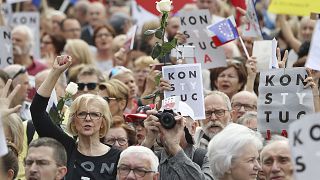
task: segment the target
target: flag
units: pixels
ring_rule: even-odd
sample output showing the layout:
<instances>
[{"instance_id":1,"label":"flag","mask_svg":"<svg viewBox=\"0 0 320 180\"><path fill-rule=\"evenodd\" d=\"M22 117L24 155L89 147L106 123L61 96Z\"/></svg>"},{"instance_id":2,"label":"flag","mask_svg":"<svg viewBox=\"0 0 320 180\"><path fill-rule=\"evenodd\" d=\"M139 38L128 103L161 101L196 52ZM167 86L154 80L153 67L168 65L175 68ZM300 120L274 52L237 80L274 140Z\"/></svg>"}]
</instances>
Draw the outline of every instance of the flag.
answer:
<instances>
[{"instance_id":1,"label":"flag","mask_svg":"<svg viewBox=\"0 0 320 180\"><path fill-rule=\"evenodd\" d=\"M70 2L73 6L74 5L76 4L78 0L70 0Z\"/></svg>"},{"instance_id":2,"label":"flag","mask_svg":"<svg viewBox=\"0 0 320 180\"><path fill-rule=\"evenodd\" d=\"M230 16L230 17L215 24L208 26L207 28L212 36L211 35L212 40L216 47L220 46L233 40L239 37L235 21L233 16Z\"/></svg>"},{"instance_id":3,"label":"flag","mask_svg":"<svg viewBox=\"0 0 320 180\"><path fill-rule=\"evenodd\" d=\"M41 0L32 0L32 4L38 8L40 8L41 4Z\"/></svg>"},{"instance_id":4,"label":"flag","mask_svg":"<svg viewBox=\"0 0 320 180\"><path fill-rule=\"evenodd\" d=\"M256 9L255 11L255 6L253 0L248 0L247 8L247 12L246 16L249 22L246 22L248 23L242 25L242 33L243 31L242 37L256 37L262 39L262 33L260 28L259 23L257 16Z\"/></svg>"}]
</instances>

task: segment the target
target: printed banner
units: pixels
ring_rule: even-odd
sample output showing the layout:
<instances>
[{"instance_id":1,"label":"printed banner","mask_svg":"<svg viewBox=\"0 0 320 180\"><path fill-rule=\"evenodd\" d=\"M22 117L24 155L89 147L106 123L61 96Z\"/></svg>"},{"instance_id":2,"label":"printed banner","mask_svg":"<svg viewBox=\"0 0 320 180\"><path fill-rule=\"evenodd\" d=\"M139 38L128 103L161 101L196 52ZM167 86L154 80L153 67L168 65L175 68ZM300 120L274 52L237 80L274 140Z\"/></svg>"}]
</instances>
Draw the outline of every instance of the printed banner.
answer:
<instances>
[{"instance_id":1,"label":"printed banner","mask_svg":"<svg viewBox=\"0 0 320 180\"><path fill-rule=\"evenodd\" d=\"M299 68L283 69L270 69L270 70L261 72L260 77L259 91L258 104L258 127L259 131L263 134L268 133L268 129L271 134L287 134L289 124L293 122L307 114L310 114L314 112L314 107L313 96L311 88L312 87L304 88L304 79L307 78L307 73L304 67Z\"/></svg>"},{"instance_id":2,"label":"printed banner","mask_svg":"<svg viewBox=\"0 0 320 180\"><path fill-rule=\"evenodd\" d=\"M178 96L182 102L186 103L192 108L194 112L194 116L195 120L200 120L205 119L204 101L203 88L201 65L199 64L183 64L179 65L163 66L162 69L162 73L163 77L171 83L171 91L165 91L164 96L165 98L173 96Z\"/></svg>"},{"instance_id":3,"label":"printed banner","mask_svg":"<svg viewBox=\"0 0 320 180\"><path fill-rule=\"evenodd\" d=\"M0 62L0 69L1 69L11 64L13 64L12 44L11 36L11 32L9 27L4 26L0 26Z\"/></svg>"},{"instance_id":4,"label":"printed banner","mask_svg":"<svg viewBox=\"0 0 320 180\"><path fill-rule=\"evenodd\" d=\"M269 11L276 14L285 14L301 16L309 16L311 12L320 12L320 1L318 0L272 0L268 10Z\"/></svg>"}]
</instances>

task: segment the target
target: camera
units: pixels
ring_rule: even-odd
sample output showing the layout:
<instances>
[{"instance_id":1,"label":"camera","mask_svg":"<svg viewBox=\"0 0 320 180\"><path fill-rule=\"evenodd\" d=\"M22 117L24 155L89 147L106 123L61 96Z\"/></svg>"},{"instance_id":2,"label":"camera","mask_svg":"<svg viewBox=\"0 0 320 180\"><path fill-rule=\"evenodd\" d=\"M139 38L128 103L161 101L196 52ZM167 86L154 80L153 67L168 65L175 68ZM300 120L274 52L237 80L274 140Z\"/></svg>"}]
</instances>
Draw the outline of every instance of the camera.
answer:
<instances>
[{"instance_id":1,"label":"camera","mask_svg":"<svg viewBox=\"0 0 320 180\"><path fill-rule=\"evenodd\" d=\"M173 111L173 110L169 109L171 110L163 110L161 113L161 111L154 115L159 119L159 120L162 126L166 129L172 129L175 125L176 124L175 115Z\"/></svg>"}]
</instances>

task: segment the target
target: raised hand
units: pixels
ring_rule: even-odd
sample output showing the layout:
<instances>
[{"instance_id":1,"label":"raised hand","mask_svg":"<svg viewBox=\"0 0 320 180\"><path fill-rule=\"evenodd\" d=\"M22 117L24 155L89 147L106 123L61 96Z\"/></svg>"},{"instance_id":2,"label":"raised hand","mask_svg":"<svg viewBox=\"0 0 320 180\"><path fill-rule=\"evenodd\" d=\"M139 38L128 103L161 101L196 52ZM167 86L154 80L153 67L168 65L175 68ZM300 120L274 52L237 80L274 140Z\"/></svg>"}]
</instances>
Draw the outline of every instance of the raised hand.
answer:
<instances>
[{"instance_id":1,"label":"raised hand","mask_svg":"<svg viewBox=\"0 0 320 180\"><path fill-rule=\"evenodd\" d=\"M53 70L57 71L61 73L62 73L70 67L72 63L72 57L67 55L60 55L62 56L57 56L54 61L53 66Z\"/></svg>"},{"instance_id":2,"label":"raised hand","mask_svg":"<svg viewBox=\"0 0 320 180\"><path fill-rule=\"evenodd\" d=\"M279 68L285 68L286 66L286 62L288 58L288 50L285 50L285 52L283 57L281 60L281 55L280 48L277 48L277 59Z\"/></svg>"},{"instance_id":3,"label":"raised hand","mask_svg":"<svg viewBox=\"0 0 320 180\"><path fill-rule=\"evenodd\" d=\"M10 105L14 96L16 95L19 90L21 86L20 84L15 87L12 92L8 95L8 94L12 81L13 80L9 79L6 84L4 88L1 90L0 95L0 110L1 118L2 118L11 114L12 113L18 112L21 107L21 105L18 105L12 108L10 108Z\"/></svg>"}]
</instances>

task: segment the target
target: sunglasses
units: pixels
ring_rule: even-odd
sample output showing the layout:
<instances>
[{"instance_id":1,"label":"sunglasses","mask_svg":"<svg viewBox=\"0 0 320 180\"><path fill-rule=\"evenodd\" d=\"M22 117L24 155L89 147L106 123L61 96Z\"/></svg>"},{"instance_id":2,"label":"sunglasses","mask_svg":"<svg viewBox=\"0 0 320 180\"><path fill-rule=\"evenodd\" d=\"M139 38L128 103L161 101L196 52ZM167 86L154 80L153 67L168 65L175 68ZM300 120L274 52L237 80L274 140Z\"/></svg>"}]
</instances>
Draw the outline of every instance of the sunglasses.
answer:
<instances>
[{"instance_id":1,"label":"sunglasses","mask_svg":"<svg viewBox=\"0 0 320 180\"><path fill-rule=\"evenodd\" d=\"M79 91L83 91L85 88L86 86L88 90L95 90L97 86L97 83L77 83L78 87L78 88Z\"/></svg>"},{"instance_id":2,"label":"sunglasses","mask_svg":"<svg viewBox=\"0 0 320 180\"><path fill-rule=\"evenodd\" d=\"M102 98L105 99L109 104L111 100L116 100L118 98L110 97L105 96L105 97Z\"/></svg>"}]
</instances>

